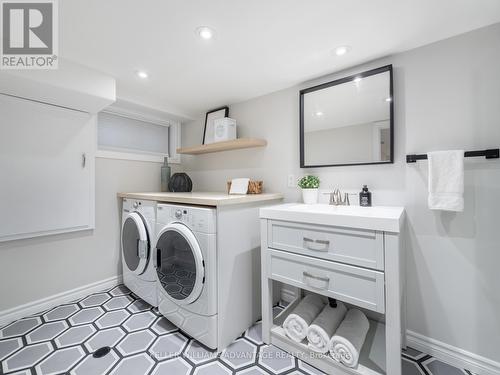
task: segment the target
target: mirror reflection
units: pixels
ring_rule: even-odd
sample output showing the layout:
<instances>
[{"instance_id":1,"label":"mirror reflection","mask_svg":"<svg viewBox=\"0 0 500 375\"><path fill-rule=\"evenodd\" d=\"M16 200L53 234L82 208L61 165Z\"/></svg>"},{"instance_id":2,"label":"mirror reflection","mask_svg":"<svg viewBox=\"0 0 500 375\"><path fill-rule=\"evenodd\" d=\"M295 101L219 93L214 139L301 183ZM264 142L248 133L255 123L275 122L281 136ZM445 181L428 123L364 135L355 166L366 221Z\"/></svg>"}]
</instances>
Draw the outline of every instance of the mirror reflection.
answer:
<instances>
[{"instance_id":1,"label":"mirror reflection","mask_svg":"<svg viewBox=\"0 0 500 375\"><path fill-rule=\"evenodd\" d=\"M393 110L392 83L392 70L391 65L300 91L301 93L301 167L313 167L357 164L388 163L393 161L392 116Z\"/></svg>"}]
</instances>

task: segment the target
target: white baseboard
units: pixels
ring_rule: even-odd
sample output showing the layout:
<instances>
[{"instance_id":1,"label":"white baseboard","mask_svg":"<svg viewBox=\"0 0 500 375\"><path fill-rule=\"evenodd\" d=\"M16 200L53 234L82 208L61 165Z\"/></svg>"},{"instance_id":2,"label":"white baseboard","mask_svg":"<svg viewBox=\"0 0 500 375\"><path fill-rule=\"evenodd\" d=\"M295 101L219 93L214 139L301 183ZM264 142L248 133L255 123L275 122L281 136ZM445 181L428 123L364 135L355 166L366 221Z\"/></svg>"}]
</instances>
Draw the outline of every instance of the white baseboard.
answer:
<instances>
[{"instance_id":1,"label":"white baseboard","mask_svg":"<svg viewBox=\"0 0 500 375\"><path fill-rule=\"evenodd\" d=\"M500 363L462 349L450 345L442 342L422 335L407 329L407 342L408 346L430 355L444 362L451 364L451 365L469 370L474 373L480 375L500 375Z\"/></svg>"},{"instance_id":2,"label":"white baseboard","mask_svg":"<svg viewBox=\"0 0 500 375\"><path fill-rule=\"evenodd\" d=\"M122 282L122 275L118 275L113 277L86 285L67 291L41 299L6 310L0 311L0 327L5 325L11 322L46 310L61 304L67 303L84 297L87 295L110 288Z\"/></svg>"}]
</instances>

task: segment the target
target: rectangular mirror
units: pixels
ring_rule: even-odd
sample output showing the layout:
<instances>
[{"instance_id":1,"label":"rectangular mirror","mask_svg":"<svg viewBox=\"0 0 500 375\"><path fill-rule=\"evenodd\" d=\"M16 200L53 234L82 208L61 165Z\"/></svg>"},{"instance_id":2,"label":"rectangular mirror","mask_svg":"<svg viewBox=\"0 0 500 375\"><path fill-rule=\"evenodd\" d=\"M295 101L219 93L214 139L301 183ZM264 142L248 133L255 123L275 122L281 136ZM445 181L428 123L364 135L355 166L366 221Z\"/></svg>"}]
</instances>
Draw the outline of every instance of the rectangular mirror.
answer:
<instances>
[{"instance_id":1,"label":"rectangular mirror","mask_svg":"<svg viewBox=\"0 0 500 375\"><path fill-rule=\"evenodd\" d=\"M392 65L382 67L309 88L300 91L300 168L393 163L394 138L393 101L393 88Z\"/></svg>"}]
</instances>

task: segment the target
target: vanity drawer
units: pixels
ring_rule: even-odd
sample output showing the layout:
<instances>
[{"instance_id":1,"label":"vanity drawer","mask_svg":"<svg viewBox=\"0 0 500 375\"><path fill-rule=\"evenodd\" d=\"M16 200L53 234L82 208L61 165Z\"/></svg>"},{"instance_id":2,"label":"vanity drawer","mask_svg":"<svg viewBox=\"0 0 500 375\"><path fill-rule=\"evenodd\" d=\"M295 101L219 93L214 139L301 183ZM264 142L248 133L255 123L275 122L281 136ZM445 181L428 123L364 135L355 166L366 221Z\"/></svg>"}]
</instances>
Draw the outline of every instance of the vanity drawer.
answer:
<instances>
[{"instance_id":1,"label":"vanity drawer","mask_svg":"<svg viewBox=\"0 0 500 375\"><path fill-rule=\"evenodd\" d=\"M283 250L314 257L380 270L384 270L384 246L383 233L377 231L315 225L311 225L281 221L270 220L268 231L268 246L274 249Z\"/></svg>"},{"instance_id":2,"label":"vanity drawer","mask_svg":"<svg viewBox=\"0 0 500 375\"><path fill-rule=\"evenodd\" d=\"M352 304L381 313L385 312L384 272L382 272L348 265L331 261L308 257L278 250L267 250L270 264L270 274L272 279L304 289L319 293Z\"/></svg>"}]
</instances>

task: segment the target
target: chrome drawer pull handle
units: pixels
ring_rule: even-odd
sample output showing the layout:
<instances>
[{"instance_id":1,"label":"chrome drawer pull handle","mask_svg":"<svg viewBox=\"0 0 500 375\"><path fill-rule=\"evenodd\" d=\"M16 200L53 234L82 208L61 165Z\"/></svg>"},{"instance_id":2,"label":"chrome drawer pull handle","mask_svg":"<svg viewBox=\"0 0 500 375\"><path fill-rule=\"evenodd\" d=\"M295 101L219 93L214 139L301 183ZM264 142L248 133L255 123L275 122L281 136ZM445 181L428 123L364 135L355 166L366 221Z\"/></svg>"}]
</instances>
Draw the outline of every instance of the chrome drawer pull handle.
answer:
<instances>
[{"instance_id":1,"label":"chrome drawer pull handle","mask_svg":"<svg viewBox=\"0 0 500 375\"><path fill-rule=\"evenodd\" d=\"M305 244L305 247L310 250L317 251L327 252L329 247L330 241L328 240L314 240L310 238L304 237L303 236L303 240ZM312 247L313 244L317 244L324 245L324 247L320 248Z\"/></svg>"},{"instance_id":2,"label":"chrome drawer pull handle","mask_svg":"<svg viewBox=\"0 0 500 375\"><path fill-rule=\"evenodd\" d=\"M329 283L330 279L329 277L322 277L314 275L306 271L303 271L303 276L310 278L311 278Z\"/></svg>"}]
</instances>

